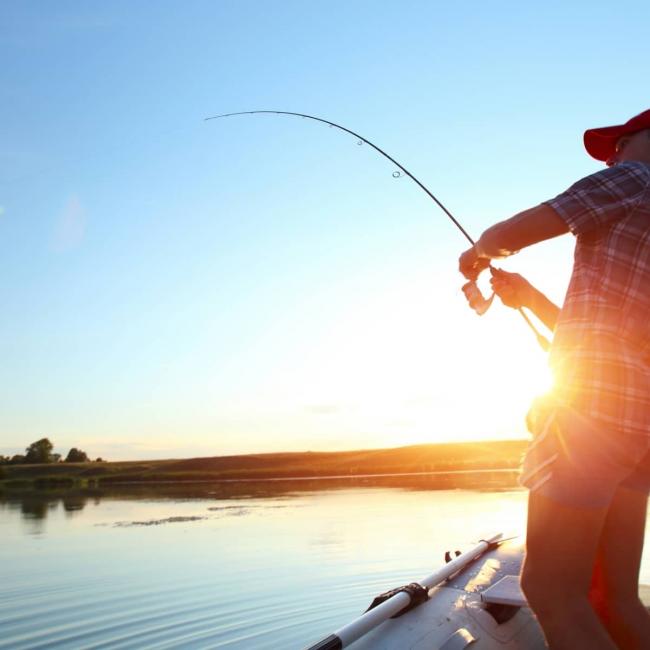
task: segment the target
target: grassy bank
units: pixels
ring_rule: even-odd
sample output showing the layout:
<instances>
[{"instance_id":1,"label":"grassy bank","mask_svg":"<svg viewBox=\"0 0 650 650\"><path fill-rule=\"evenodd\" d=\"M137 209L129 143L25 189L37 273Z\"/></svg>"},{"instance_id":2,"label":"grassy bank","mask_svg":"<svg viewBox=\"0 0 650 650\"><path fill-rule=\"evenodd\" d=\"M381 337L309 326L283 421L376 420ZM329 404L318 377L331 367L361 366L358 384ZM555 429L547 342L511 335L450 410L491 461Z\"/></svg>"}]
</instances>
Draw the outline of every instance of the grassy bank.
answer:
<instances>
[{"instance_id":1,"label":"grassy bank","mask_svg":"<svg viewBox=\"0 0 650 650\"><path fill-rule=\"evenodd\" d=\"M215 481L231 479L267 479L389 474L508 468L516 468L527 443L521 440L475 443L456 443L421 445L387 449L334 452L299 452L260 454L183 459L119 462L65 463L42 465L26 465L4 466L0 475L0 488L41 488L110 485L124 483Z\"/></svg>"}]
</instances>

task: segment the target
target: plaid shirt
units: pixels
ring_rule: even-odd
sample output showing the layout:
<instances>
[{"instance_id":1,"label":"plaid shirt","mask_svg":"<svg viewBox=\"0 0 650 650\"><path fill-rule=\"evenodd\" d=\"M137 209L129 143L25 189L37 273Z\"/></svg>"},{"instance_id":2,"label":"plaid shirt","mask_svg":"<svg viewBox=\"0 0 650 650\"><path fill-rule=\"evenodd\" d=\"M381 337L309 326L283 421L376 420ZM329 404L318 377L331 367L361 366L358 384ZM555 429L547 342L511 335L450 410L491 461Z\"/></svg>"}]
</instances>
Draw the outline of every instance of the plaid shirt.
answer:
<instances>
[{"instance_id":1,"label":"plaid shirt","mask_svg":"<svg viewBox=\"0 0 650 650\"><path fill-rule=\"evenodd\" d=\"M584 178L555 198L546 203L556 211L577 238L573 272L556 328L549 361L555 377L554 395L561 402L607 427L625 433L650 435L650 163L624 162Z\"/></svg>"}]
</instances>

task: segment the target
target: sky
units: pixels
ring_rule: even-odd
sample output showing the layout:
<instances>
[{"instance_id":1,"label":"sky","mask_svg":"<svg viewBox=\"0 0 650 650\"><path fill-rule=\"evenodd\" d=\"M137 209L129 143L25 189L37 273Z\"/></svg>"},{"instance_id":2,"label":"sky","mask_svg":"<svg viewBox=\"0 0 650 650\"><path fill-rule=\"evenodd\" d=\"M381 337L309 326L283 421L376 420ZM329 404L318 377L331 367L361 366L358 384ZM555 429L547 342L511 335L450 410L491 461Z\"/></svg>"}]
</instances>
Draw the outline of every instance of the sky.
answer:
<instances>
[{"instance_id":1,"label":"sky","mask_svg":"<svg viewBox=\"0 0 650 650\"><path fill-rule=\"evenodd\" d=\"M575 181L602 168L581 147L585 128L619 123L649 107L647 83L649 5L645 2L341 2L202 1L141 3L5 2L0 7L0 266L0 454L20 453L31 441L48 436L62 454L72 445L111 460L200 456L279 451L359 449L448 441L525 437L524 417L531 399L549 383L545 355L518 314L497 303L481 318L466 306L456 260L468 243L442 212L408 177L393 178L394 165L349 135L312 121L286 116L254 115L204 121L217 113L265 109L303 112L337 122L373 141L418 177L476 238L488 226L560 193ZM569 234L526 250L500 264L522 274L560 304L571 272L573 240Z\"/></svg>"}]
</instances>

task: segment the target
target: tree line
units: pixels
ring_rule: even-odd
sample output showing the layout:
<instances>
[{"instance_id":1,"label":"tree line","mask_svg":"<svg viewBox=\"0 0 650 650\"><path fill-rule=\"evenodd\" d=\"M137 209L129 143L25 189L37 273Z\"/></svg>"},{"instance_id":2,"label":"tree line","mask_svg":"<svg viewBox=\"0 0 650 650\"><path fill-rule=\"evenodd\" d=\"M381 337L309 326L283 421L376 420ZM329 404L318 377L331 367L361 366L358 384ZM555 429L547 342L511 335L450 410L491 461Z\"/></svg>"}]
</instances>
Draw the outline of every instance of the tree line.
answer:
<instances>
[{"instance_id":1,"label":"tree line","mask_svg":"<svg viewBox=\"0 0 650 650\"><path fill-rule=\"evenodd\" d=\"M25 454L17 454L11 457L0 455L0 465L41 464L47 464L63 462L71 463L90 462L90 459L84 451L75 447L71 448L66 457L62 461L62 455L53 452L54 447L51 441L47 438L43 438L30 444L26 449ZM102 458L97 458L95 462L104 462Z\"/></svg>"}]
</instances>

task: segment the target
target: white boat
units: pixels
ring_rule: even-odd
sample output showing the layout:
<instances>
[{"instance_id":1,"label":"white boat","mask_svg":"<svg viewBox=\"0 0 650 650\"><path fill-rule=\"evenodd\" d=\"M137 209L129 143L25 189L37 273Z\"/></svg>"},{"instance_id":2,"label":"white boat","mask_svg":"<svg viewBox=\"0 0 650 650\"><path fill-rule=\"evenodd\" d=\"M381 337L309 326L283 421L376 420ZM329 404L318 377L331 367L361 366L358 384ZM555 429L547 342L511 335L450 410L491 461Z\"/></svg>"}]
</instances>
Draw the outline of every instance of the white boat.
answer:
<instances>
[{"instance_id":1,"label":"white boat","mask_svg":"<svg viewBox=\"0 0 650 650\"><path fill-rule=\"evenodd\" d=\"M339 650L350 647L354 650L493 650L543 650L547 648L542 632L519 586L519 576L524 554L522 540L517 538L503 540L501 535L496 535L480 542L465 553L447 553L447 562L442 568L420 581L408 592L397 590L385 594L387 598L355 620L308 648L308 650ZM640 596L645 605L650 607L650 585L641 585Z\"/></svg>"},{"instance_id":2,"label":"white boat","mask_svg":"<svg viewBox=\"0 0 650 650\"><path fill-rule=\"evenodd\" d=\"M481 542L465 553L447 557L448 563L435 573L418 582L424 587L425 601L395 618L389 618L413 602L410 593L399 592L351 623L311 646L308 650L335 650L351 647L355 650L461 650L468 647L472 650L541 650L547 648L541 631L519 587L519 576L523 555L521 540L501 541L498 535Z\"/></svg>"},{"instance_id":3,"label":"white boat","mask_svg":"<svg viewBox=\"0 0 650 650\"><path fill-rule=\"evenodd\" d=\"M353 621L311 646L306 650L339 650L350 647L354 650L494 650L543 650L547 648L542 632L520 588L519 577L524 555L523 541L519 538L502 539L502 535L495 535L480 542L465 553L446 554L446 564L437 571L412 585L410 590L397 589L382 595L381 602ZM640 585L639 592L641 599L650 611L650 585Z\"/></svg>"}]
</instances>

